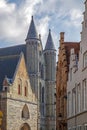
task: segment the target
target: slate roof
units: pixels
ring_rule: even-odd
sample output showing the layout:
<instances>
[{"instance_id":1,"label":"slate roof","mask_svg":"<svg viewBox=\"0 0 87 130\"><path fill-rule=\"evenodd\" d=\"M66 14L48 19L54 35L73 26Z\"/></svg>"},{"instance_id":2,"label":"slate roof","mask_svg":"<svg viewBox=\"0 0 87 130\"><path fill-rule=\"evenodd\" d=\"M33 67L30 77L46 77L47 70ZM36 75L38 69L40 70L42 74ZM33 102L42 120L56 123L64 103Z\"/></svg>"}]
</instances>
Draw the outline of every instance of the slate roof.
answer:
<instances>
[{"instance_id":1,"label":"slate roof","mask_svg":"<svg viewBox=\"0 0 87 130\"><path fill-rule=\"evenodd\" d=\"M46 44L45 49L46 50L55 50L54 44L53 41L51 34L51 30L49 28L49 32Z\"/></svg>"},{"instance_id":2,"label":"slate roof","mask_svg":"<svg viewBox=\"0 0 87 130\"><path fill-rule=\"evenodd\" d=\"M2 90L2 87L3 81L5 77L6 76L8 77L6 78L12 79L14 75L16 68L17 65L19 60L20 56L8 56L10 57L6 56L8 57L0 58L0 90Z\"/></svg>"},{"instance_id":3,"label":"slate roof","mask_svg":"<svg viewBox=\"0 0 87 130\"><path fill-rule=\"evenodd\" d=\"M13 47L0 48L0 57L4 56L15 55L20 55L21 52L23 52L26 59L26 44L22 44L24 45L11 46Z\"/></svg>"},{"instance_id":4,"label":"slate roof","mask_svg":"<svg viewBox=\"0 0 87 130\"><path fill-rule=\"evenodd\" d=\"M32 38L37 39L38 39L38 37L35 25L33 18L33 15L31 21L30 25L27 36L26 40L30 39L34 39Z\"/></svg>"}]
</instances>

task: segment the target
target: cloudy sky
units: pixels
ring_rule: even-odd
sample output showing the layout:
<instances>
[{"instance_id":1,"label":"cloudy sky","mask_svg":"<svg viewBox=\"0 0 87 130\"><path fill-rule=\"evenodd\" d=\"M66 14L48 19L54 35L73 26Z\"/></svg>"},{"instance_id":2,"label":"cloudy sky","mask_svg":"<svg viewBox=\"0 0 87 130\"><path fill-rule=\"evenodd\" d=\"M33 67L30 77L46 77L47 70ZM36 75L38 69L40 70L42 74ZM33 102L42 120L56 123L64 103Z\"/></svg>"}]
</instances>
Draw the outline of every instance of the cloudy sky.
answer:
<instances>
[{"instance_id":1,"label":"cloudy sky","mask_svg":"<svg viewBox=\"0 0 87 130\"><path fill-rule=\"evenodd\" d=\"M24 44L28 30L32 14L34 17L34 19L38 33L39 35L40 33L42 37L43 47L45 44L47 39L49 27L52 31L53 41L54 41L56 48L57 49L59 45L59 36L60 32L65 32L65 40L68 41L80 41L81 23L83 19L84 5L84 0L0 0L0 47L12 46L13 45Z\"/></svg>"}]
</instances>

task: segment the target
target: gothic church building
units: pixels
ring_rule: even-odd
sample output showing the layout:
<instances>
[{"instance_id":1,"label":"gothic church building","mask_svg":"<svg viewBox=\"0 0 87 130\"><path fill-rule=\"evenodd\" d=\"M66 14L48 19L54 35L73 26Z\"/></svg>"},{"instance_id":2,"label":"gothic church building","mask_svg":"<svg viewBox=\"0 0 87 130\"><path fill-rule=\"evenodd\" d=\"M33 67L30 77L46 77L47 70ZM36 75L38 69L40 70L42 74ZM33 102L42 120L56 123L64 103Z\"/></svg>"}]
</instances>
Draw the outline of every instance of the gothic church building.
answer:
<instances>
[{"instance_id":1,"label":"gothic church building","mask_svg":"<svg viewBox=\"0 0 87 130\"><path fill-rule=\"evenodd\" d=\"M25 39L26 44L3 48L0 49L0 110L2 110L4 117L3 115L2 129L5 130L54 130L56 129L55 108L55 91L56 71L56 52L52 38L51 34L51 30L49 30L49 32L45 48L44 51L42 44L40 35L39 37L38 37L33 17L32 17L26 40Z\"/></svg>"}]
</instances>

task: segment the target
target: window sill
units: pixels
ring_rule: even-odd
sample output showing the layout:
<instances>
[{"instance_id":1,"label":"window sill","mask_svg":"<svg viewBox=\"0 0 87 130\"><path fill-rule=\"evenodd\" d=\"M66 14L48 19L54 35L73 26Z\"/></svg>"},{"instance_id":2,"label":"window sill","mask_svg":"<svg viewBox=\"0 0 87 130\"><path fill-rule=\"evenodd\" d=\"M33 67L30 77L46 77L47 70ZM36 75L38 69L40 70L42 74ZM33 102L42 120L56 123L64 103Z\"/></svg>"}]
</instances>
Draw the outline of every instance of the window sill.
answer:
<instances>
[{"instance_id":1,"label":"window sill","mask_svg":"<svg viewBox=\"0 0 87 130\"><path fill-rule=\"evenodd\" d=\"M29 119L30 118L26 118L22 117L23 122L24 121Z\"/></svg>"},{"instance_id":2,"label":"window sill","mask_svg":"<svg viewBox=\"0 0 87 130\"><path fill-rule=\"evenodd\" d=\"M87 66L83 68L82 70L83 72L86 68L87 70Z\"/></svg>"},{"instance_id":3,"label":"window sill","mask_svg":"<svg viewBox=\"0 0 87 130\"><path fill-rule=\"evenodd\" d=\"M87 109L86 109L84 110L83 110L79 112L78 112L74 115L68 116L67 118L68 120L72 118L74 118L85 113L87 113Z\"/></svg>"}]
</instances>

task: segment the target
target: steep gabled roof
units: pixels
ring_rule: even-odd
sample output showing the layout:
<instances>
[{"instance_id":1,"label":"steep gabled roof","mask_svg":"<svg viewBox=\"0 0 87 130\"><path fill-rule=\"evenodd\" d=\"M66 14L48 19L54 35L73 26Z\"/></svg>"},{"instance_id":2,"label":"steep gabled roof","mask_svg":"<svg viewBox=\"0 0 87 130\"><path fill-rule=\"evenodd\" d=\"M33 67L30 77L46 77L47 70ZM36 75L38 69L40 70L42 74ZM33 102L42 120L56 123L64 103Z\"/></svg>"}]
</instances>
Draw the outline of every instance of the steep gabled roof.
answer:
<instances>
[{"instance_id":1,"label":"steep gabled roof","mask_svg":"<svg viewBox=\"0 0 87 130\"><path fill-rule=\"evenodd\" d=\"M0 90L2 90L2 87L3 81L6 75L9 79L12 79L14 75L16 68L17 65L19 60L20 56L8 56L6 57L0 58Z\"/></svg>"},{"instance_id":2,"label":"steep gabled roof","mask_svg":"<svg viewBox=\"0 0 87 130\"><path fill-rule=\"evenodd\" d=\"M49 32L46 44L45 49L46 50L55 50L54 44L53 41L51 34L51 30L49 28Z\"/></svg>"},{"instance_id":3,"label":"steep gabled roof","mask_svg":"<svg viewBox=\"0 0 87 130\"><path fill-rule=\"evenodd\" d=\"M11 46L13 47L0 48L0 57L14 55L20 55L21 52L23 52L25 57L26 57L26 44L22 44L24 45Z\"/></svg>"},{"instance_id":4,"label":"steep gabled roof","mask_svg":"<svg viewBox=\"0 0 87 130\"><path fill-rule=\"evenodd\" d=\"M31 39L38 39L38 37L35 25L33 18L33 15L31 21L30 25L27 36L26 40Z\"/></svg>"}]
</instances>

